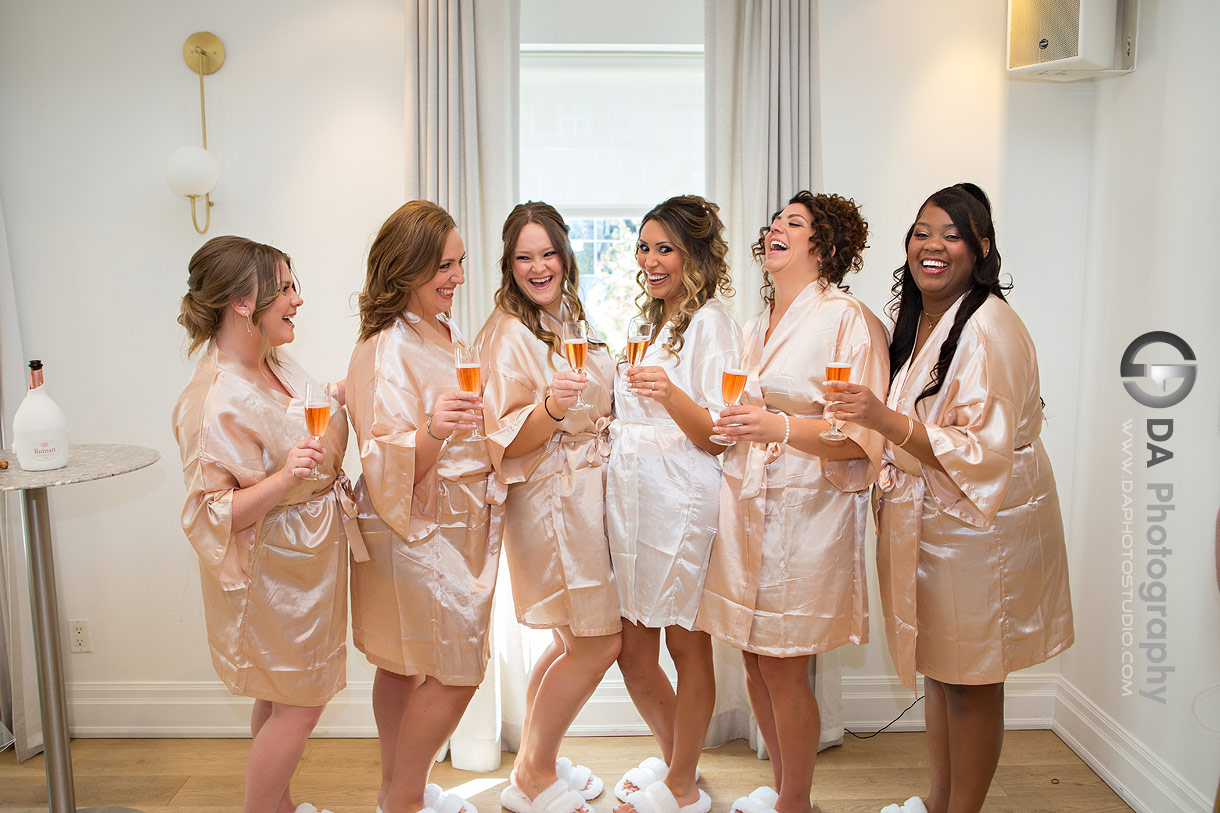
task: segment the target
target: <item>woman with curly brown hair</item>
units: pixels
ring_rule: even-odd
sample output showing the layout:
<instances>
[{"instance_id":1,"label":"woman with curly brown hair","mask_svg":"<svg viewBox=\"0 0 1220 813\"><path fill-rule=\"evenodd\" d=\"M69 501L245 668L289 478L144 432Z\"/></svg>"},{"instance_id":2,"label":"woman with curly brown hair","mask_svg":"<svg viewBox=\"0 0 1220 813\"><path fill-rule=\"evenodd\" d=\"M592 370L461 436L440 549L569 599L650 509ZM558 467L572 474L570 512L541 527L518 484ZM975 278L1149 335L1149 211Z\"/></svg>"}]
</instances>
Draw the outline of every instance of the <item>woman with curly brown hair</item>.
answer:
<instances>
[{"instance_id":1,"label":"woman with curly brown hair","mask_svg":"<svg viewBox=\"0 0 1220 813\"><path fill-rule=\"evenodd\" d=\"M503 226L502 282L496 294L496 308L477 339L487 376L485 394L488 447L501 480L509 485L505 508L505 545L518 620L526 626L552 630L553 640L533 668L528 684L521 740L510 784L502 793L502 805L515 813L548 810L554 813L590 812L584 801L600 795L603 783L582 766L558 763L559 742L618 654L621 623L604 527L605 495L604 482L612 404L613 363L604 343L591 337L583 374L570 371L563 355L563 322L584 320L584 309L578 295L578 269L564 220L552 206L533 201L515 206ZM593 408L574 409L579 396Z\"/></svg>"},{"instance_id":2,"label":"woman with curly brown hair","mask_svg":"<svg viewBox=\"0 0 1220 813\"><path fill-rule=\"evenodd\" d=\"M370 247L365 284L359 299L361 335L350 360L347 393L363 469L356 492L369 561L353 565L351 582L353 641L376 668L372 700L383 764L378 806L386 813L413 813L426 806L445 811L464 806L426 781L436 754L453 732L483 677L489 655L488 631L499 558L503 489L494 474L485 442L466 441L467 432L476 428L481 398L460 390L453 351L466 342L448 317L457 287L464 282L462 239L450 214L432 202L411 200L387 218Z\"/></svg>"},{"instance_id":3,"label":"woman with curly brown hair","mask_svg":"<svg viewBox=\"0 0 1220 813\"><path fill-rule=\"evenodd\" d=\"M849 643L865 643L868 629L863 543L870 490L879 468L882 439L873 431L848 427L846 440L826 441L827 366L837 360L851 365L851 379L884 394L888 380L887 340L881 322L841 285L846 273L860 269L868 230L854 202L839 196L801 191L761 231L752 253L764 262L764 309L744 329L748 381L741 405L725 408L715 426L718 433L737 442L724 457L718 539L713 549L697 623L700 628L742 650L750 700L772 762L775 790L761 788L734 804L735 809L809 813L811 785L821 716L808 678L812 655Z\"/></svg>"},{"instance_id":4,"label":"woman with curly brown hair","mask_svg":"<svg viewBox=\"0 0 1220 813\"><path fill-rule=\"evenodd\" d=\"M717 296L732 296L722 223L716 205L692 194L661 202L643 217L636 255L642 314L652 323L654 337L642 360L622 372L635 396L619 399L607 488L607 523L623 622L623 648L618 660L628 692L660 746L662 759L652 758L629 772L615 787L624 811L640 810L644 799L701 813L710 809L710 798L696 787L696 767L716 700L710 636L694 627L710 552L716 536L720 483L720 453L726 448L711 441L713 419L724 408L721 381L725 369L739 363L742 333ZM659 664L661 632L678 674L677 694Z\"/></svg>"}]
</instances>

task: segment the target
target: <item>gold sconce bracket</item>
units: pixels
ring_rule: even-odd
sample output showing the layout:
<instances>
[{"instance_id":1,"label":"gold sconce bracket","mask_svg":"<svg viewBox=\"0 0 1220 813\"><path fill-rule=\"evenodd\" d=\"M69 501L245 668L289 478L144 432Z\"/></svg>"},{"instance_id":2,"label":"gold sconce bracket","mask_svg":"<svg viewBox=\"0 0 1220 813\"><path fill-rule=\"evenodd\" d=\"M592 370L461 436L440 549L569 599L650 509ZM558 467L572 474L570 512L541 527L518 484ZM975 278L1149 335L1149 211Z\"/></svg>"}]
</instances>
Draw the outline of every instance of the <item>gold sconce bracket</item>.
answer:
<instances>
[{"instance_id":1,"label":"gold sconce bracket","mask_svg":"<svg viewBox=\"0 0 1220 813\"><path fill-rule=\"evenodd\" d=\"M217 36L209 32L197 32L188 37L183 46L183 57L186 64L193 72L203 75L209 75L216 72L223 64L225 60L225 48Z\"/></svg>"}]
</instances>

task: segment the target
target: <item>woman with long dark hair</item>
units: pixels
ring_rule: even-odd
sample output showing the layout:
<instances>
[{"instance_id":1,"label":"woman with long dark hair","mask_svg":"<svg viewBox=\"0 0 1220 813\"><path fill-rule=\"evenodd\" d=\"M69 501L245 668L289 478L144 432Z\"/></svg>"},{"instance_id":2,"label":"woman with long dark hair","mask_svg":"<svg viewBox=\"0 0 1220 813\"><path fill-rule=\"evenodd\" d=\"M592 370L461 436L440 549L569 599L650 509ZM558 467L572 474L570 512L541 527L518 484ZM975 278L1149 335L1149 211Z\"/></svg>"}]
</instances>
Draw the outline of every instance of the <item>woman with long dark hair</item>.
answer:
<instances>
[{"instance_id":1,"label":"woman with long dark hair","mask_svg":"<svg viewBox=\"0 0 1220 813\"><path fill-rule=\"evenodd\" d=\"M907 262L895 272L894 333L890 349L892 386L886 403L859 385L847 384L832 414L885 436L884 466L876 490L879 535L878 572L889 647L903 684L914 690L917 670L925 676L926 712L932 786L926 801L915 797L886 808L887 813L973 813L980 810L997 765L1003 738L1004 680L1009 673L1044 661L1072 644L1073 632L1063 528L1053 474L1040 438L1043 415L1035 350L1026 328L1005 299L990 203L978 186L966 182L937 191L925 201L905 238Z\"/></svg>"}]
</instances>

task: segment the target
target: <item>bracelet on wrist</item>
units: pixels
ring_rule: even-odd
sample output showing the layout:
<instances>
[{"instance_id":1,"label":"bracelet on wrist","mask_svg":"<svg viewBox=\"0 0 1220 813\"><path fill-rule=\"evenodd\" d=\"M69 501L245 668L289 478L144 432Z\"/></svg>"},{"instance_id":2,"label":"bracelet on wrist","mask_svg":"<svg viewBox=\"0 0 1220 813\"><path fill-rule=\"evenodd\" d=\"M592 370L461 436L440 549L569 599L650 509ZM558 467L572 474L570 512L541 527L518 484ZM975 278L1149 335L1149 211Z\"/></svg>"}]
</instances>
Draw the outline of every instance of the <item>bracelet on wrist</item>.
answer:
<instances>
[{"instance_id":1,"label":"bracelet on wrist","mask_svg":"<svg viewBox=\"0 0 1220 813\"><path fill-rule=\"evenodd\" d=\"M791 429L789 416L784 412L780 412L781 417L784 419L785 429L783 438L780 442L781 445L786 445L790 438L790 431Z\"/></svg>"},{"instance_id":2,"label":"bracelet on wrist","mask_svg":"<svg viewBox=\"0 0 1220 813\"><path fill-rule=\"evenodd\" d=\"M555 422L563 421L565 416L562 415L557 417L550 411L548 402L551 395L548 394L544 399L543 406L548 416Z\"/></svg>"},{"instance_id":3,"label":"bracelet on wrist","mask_svg":"<svg viewBox=\"0 0 1220 813\"><path fill-rule=\"evenodd\" d=\"M429 436L438 441L443 443L446 439L438 436L434 434L431 428L433 416L429 415L426 422L425 427L426 432Z\"/></svg>"},{"instance_id":4,"label":"bracelet on wrist","mask_svg":"<svg viewBox=\"0 0 1220 813\"><path fill-rule=\"evenodd\" d=\"M913 435L915 424L912 417L908 415L907 417L908 421L908 427L906 435L902 441L896 444L897 447L904 447L909 441Z\"/></svg>"}]
</instances>

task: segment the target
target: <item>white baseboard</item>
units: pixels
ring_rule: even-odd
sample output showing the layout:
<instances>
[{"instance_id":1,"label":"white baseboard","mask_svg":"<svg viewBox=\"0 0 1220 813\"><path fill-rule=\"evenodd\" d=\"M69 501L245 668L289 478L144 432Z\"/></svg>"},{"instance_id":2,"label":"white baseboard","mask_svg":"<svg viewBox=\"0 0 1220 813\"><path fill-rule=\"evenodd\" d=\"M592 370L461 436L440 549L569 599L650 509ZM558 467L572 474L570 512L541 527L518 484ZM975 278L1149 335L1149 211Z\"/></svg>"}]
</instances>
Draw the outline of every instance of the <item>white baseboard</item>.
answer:
<instances>
[{"instance_id":1,"label":"white baseboard","mask_svg":"<svg viewBox=\"0 0 1220 813\"><path fill-rule=\"evenodd\" d=\"M1138 813L1160 813L1166 811L1209 813L1213 810L1213 802L1189 784L1181 775L1075 687L1069 680L1060 677L1058 699L1052 730L1116 792Z\"/></svg>"},{"instance_id":2,"label":"white baseboard","mask_svg":"<svg viewBox=\"0 0 1220 813\"><path fill-rule=\"evenodd\" d=\"M182 682L81 682L68 687L68 701L72 735L78 737L247 737L251 700L232 696L219 681L186 681ZM856 732L875 731L895 718L917 697L891 677L844 676L842 680L845 726ZM610 736L647 735L649 730L632 704L621 680L605 680L569 731L572 736ZM314 733L316 737L376 737L376 730L371 709L371 681L353 681L328 705ZM1056 697L1056 677L1012 676L1007 683L1006 724L1008 728L1050 728ZM896 731L918 731L924 729L923 708L920 702L887 730Z\"/></svg>"}]
</instances>

